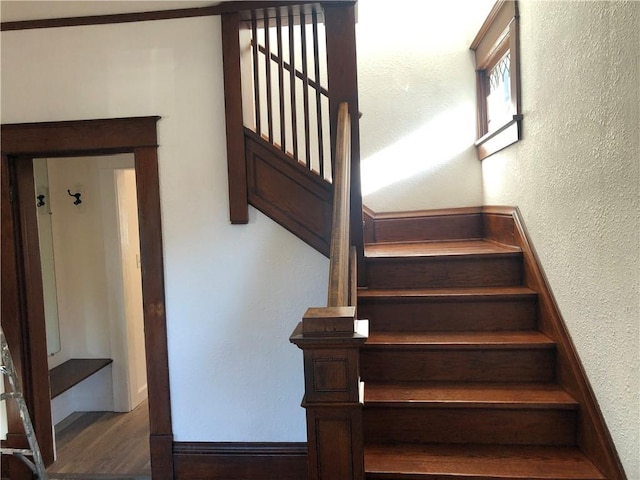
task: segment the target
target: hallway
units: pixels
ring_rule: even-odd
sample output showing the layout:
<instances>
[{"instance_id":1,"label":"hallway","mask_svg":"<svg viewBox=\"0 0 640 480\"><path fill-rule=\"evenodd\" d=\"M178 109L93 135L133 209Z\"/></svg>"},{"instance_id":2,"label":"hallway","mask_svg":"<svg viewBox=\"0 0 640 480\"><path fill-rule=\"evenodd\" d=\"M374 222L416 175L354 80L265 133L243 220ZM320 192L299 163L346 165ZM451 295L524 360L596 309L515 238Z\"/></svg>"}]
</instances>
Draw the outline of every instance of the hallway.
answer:
<instances>
[{"instance_id":1,"label":"hallway","mask_svg":"<svg viewBox=\"0 0 640 480\"><path fill-rule=\"evenodd\" d=\"M76 412L56 426L57 460L46 470L52 479L70 479L75 478L113 480L143 480L150 479L151 475L149 456L149 427L148 402L144 401L129 413L97 412Z\"/></svg>"}]
</instances>

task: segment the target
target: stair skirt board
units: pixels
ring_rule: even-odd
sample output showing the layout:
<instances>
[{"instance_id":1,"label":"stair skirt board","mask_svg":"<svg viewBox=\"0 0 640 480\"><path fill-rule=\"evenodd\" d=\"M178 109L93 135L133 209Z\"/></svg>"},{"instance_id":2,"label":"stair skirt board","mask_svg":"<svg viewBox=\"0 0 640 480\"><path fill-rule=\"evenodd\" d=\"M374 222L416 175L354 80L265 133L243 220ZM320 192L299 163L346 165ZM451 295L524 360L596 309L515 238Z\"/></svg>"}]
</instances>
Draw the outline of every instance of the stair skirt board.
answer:
<instances>
[{"instance_id":1,"label":"stair skirt board","mask_svg":"<svg viewBox=\"0 0 640 480\"><path fill-rule=\"evenodd\" d=\"M365 385L363 416L366 479L599 479L622 480L626 478L603 418L516 207L475 207L444 210L377 214L365 208L365 258L367 286L358 290L358 317L370 320L369 338L360 351L360 373Z\"/></svg>"}]
</instances>

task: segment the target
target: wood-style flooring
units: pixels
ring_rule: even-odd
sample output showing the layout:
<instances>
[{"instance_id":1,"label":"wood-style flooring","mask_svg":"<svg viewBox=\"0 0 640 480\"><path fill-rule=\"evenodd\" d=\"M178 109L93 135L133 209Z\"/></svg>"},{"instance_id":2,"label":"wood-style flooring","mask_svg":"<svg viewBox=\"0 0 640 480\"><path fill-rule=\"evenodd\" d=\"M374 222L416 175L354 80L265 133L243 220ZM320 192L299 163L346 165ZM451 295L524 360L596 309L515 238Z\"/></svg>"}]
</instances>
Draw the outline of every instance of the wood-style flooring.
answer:
<instances>
[{"instance_id":1,"label":"wood-style flooring","mask_svg":"<svg viewBox=\"0 0 640 480\"><path fill-rule=\"evenodd\" d=\"M55 462L47 470L51 479L79 479L88 480L95 479L142 480L151 478L149 443L149 429L148 402L144 401L132 411L128 413L98 412L79 412L75 413L56 426L57 457Z\"/></svg>"}]
</instances>

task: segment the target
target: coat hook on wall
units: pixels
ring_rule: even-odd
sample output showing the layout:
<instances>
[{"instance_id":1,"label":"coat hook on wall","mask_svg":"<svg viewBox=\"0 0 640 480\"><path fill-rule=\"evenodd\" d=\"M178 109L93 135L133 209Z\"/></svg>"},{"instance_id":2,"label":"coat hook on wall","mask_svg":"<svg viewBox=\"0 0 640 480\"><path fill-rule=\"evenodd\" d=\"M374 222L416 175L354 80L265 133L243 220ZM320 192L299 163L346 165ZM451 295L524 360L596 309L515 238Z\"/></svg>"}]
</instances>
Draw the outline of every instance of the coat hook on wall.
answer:
<instances>
[{"instance_id":1,"label":"coat hook on wall","mask_svg":"<svg viewBox=\"0 0 640 480\"><path fill-rule=\"evenodd\" d=\"M45 195L43 194L39 194L41 195L37 195L37 202L36 206L39 207L41 207L45 205Z\"/></svg>"},{"instance_id":2,"label":"coat hook on wall","mask_svg":"<svg viewBox=\"0 0 640 480\"><path fill-rule=\"evenodd\" d=\"M68 190L69 197L70 196L75 198L74 205L78 205L83 202L82 201L80 198L81 197L81 193L80 192L72 194L70 190Z\"/></svg>"}]
</instances>

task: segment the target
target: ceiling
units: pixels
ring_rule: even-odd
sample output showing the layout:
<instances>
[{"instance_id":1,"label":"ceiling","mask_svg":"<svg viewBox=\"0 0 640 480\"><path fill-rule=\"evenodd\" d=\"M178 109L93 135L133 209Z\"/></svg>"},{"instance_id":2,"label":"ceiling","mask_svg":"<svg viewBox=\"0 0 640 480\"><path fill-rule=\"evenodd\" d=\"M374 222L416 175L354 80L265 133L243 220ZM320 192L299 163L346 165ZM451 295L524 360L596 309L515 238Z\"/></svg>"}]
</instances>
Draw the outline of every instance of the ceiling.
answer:
<instances>
[{"instance_id":1,"label":"ceiling","mask_svg":"<svg viewBox=\"0 0 640 480\"><path fill-rule=\"evenodd\" d=\"M221 1L209 0L147 0L127 1L81 0L70 1L48 0L0 0L0 21L6 22L87 16L117 14L201 7L217 5Z\"/></svg>"}]
</instances>

